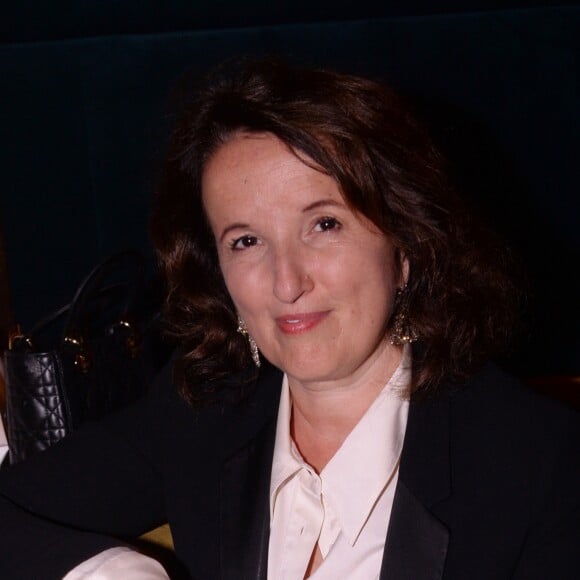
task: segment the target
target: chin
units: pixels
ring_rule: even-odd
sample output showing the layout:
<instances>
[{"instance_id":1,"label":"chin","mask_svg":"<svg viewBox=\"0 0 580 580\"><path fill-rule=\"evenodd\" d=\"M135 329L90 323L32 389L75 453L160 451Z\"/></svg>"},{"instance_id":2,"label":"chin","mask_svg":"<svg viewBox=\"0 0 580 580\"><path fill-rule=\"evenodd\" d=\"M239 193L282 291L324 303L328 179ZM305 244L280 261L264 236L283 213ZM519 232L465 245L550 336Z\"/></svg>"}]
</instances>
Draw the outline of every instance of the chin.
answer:
<instances>
[{"instance_id":1,"label":"chin","mask_svg":"<svg viewBox=\"0 0 580 580\"><path fill-rule=\"evenodd\" d=\"M331 380L339 378L339 373L336 365L312 364L312 358L302 361L294 361L281 367L284 372L290 377L303 383L311 383Z\"/></svg>"}]
</instances>

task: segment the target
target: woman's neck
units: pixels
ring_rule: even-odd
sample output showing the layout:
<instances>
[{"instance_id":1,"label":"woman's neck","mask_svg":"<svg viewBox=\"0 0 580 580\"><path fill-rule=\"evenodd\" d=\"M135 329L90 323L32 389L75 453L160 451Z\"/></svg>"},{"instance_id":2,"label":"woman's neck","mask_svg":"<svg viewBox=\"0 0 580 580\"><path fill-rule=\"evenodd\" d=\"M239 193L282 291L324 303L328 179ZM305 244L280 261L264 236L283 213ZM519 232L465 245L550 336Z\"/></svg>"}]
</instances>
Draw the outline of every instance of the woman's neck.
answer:
<instances>
[{"instance_id":1,"label":"woman's neck","mask_svg":"<svg viewBox=\"0 0 580 580\"><path fill-rule=\"evenodd\" d=\"M385 355L357 373L345 380L320 382L307 384L289 379L289 384L292 401L291 435L301 454L308 463L319 473L335 454L352 430L364 415L395 371L402 358L402 350L390 348Z\"/></svg>"}]
</instances>

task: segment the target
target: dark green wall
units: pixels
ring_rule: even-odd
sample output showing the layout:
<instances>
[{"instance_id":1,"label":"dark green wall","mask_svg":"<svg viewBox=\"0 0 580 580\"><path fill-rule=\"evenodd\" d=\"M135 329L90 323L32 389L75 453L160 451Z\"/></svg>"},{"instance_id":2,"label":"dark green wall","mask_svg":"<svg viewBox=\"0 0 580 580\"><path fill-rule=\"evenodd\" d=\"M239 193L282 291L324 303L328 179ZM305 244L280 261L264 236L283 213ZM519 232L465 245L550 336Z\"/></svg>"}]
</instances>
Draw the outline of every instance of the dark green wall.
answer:
<instances>
[{"instance_id":1,"label":"dark green wall","mask_svg":"<svg viewBox=\"0 0 580 580\"><path fill-rule=\"evenodd\" d=\"M199 4L180 2L160 4L64 2L62 14L38 2L17 4L9 12L13 26L2 20L0 52L1 105L0 209L16 316L27 327L43 314L68 300L80 278L99 258L116 249L132 246L147 248L147 214L156 172L171 119L170 90L183 75L197 76L225 58L241 54L280 54L294 60L382 77L412 97L458 165L474 204L510 241L523 256L534 284L533 333L512 363L527 373L580 373L580 286L575 274L580 253L578 183L578 69L580 8L572 3L558 7L542 7L533 2L493 3L444 3L436 11L430 3L392 3L377 9L373 3L336 2L334 13L329 8L306 10L307 3L288 3L286 23L257 1L251 11L241 11L238 4L222 2L200 11ZM510 6L498 11L497 4Z\"/></svg>"}]
</instances>

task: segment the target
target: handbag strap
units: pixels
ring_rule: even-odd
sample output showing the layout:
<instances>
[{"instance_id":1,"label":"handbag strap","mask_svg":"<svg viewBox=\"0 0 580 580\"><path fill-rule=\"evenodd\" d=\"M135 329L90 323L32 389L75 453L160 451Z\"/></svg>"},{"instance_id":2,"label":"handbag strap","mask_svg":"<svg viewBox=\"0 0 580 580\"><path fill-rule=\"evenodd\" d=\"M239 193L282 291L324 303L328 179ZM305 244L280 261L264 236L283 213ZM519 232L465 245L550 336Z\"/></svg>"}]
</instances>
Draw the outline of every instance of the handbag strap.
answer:
<instances>
[{"instance_id":1,"label":"handbag strap","mask_svg":"<svg viewBox=\"0 0 580 580\"><path fill-rule=\"evenodd\" d=\"M78 345L82 340L81 331L83 311L88 301L93 297L106 296L118 291L123 290L125 301L120 323L125 325L131 307L135 302L136 295L140 288L144 275L144 261L142 256L139 252L128 250L110 256L93 268L89 274L85 277L76 291L72 301L40 319L27 334L23 334L19 325L11 332L9 343L9 350L22 349L28 350L32 348L36 336L57 320L68 313L61 339L62 341ZM129 273L127 281L123 284L118 283L104 286L105 278L116 271L121 271L122 266L130 266L124 270Z\"/></svg>"},{"instance_id":2,"label":"handbag strap","mask_svg":"<svg viewBox=\"0 0 580 580\"><path fill-rule=\"evenodd\" d=\"M68 308L68 315L64 326L63 341L74 343L81 340L82 316L88 302L102 291L106 279L116 272L124 272L127 282L126 299L121 318L126 318L129 308L135 301L136 295L140 288L144 273L144 265L142 255L135 251L125 251L111 255L92 269L79 286Z\"/></svg>"}]
</instances>

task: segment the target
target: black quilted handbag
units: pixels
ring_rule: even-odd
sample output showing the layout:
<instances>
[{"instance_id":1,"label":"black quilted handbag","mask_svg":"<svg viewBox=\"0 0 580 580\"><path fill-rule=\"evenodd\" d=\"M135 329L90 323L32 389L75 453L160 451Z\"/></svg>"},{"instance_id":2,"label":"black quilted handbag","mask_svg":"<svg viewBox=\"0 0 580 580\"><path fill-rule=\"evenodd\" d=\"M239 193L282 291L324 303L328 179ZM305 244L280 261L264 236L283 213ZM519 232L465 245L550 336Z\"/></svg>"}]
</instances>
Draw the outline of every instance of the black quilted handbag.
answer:
<instances>
[{"instance_id":1,"label":"black quilted handbag","mask_svg":"<svg viewBox=\"0 0 580 580\"><path fill-rule=\"evenodd\" d=\"M133 252L124 252L112 256L93 269L79 287L71 303L43 319L26 335L21 334L11 337L9 348L4 355L6 383L6 428L9 447L9 461L13 464L49 447L89 421L96 420L130 403L144 393L155 374L168 358L168 349L161 337L159 307L143 300L145 291L142 256Z\"/></svg>"}]
</instances>

